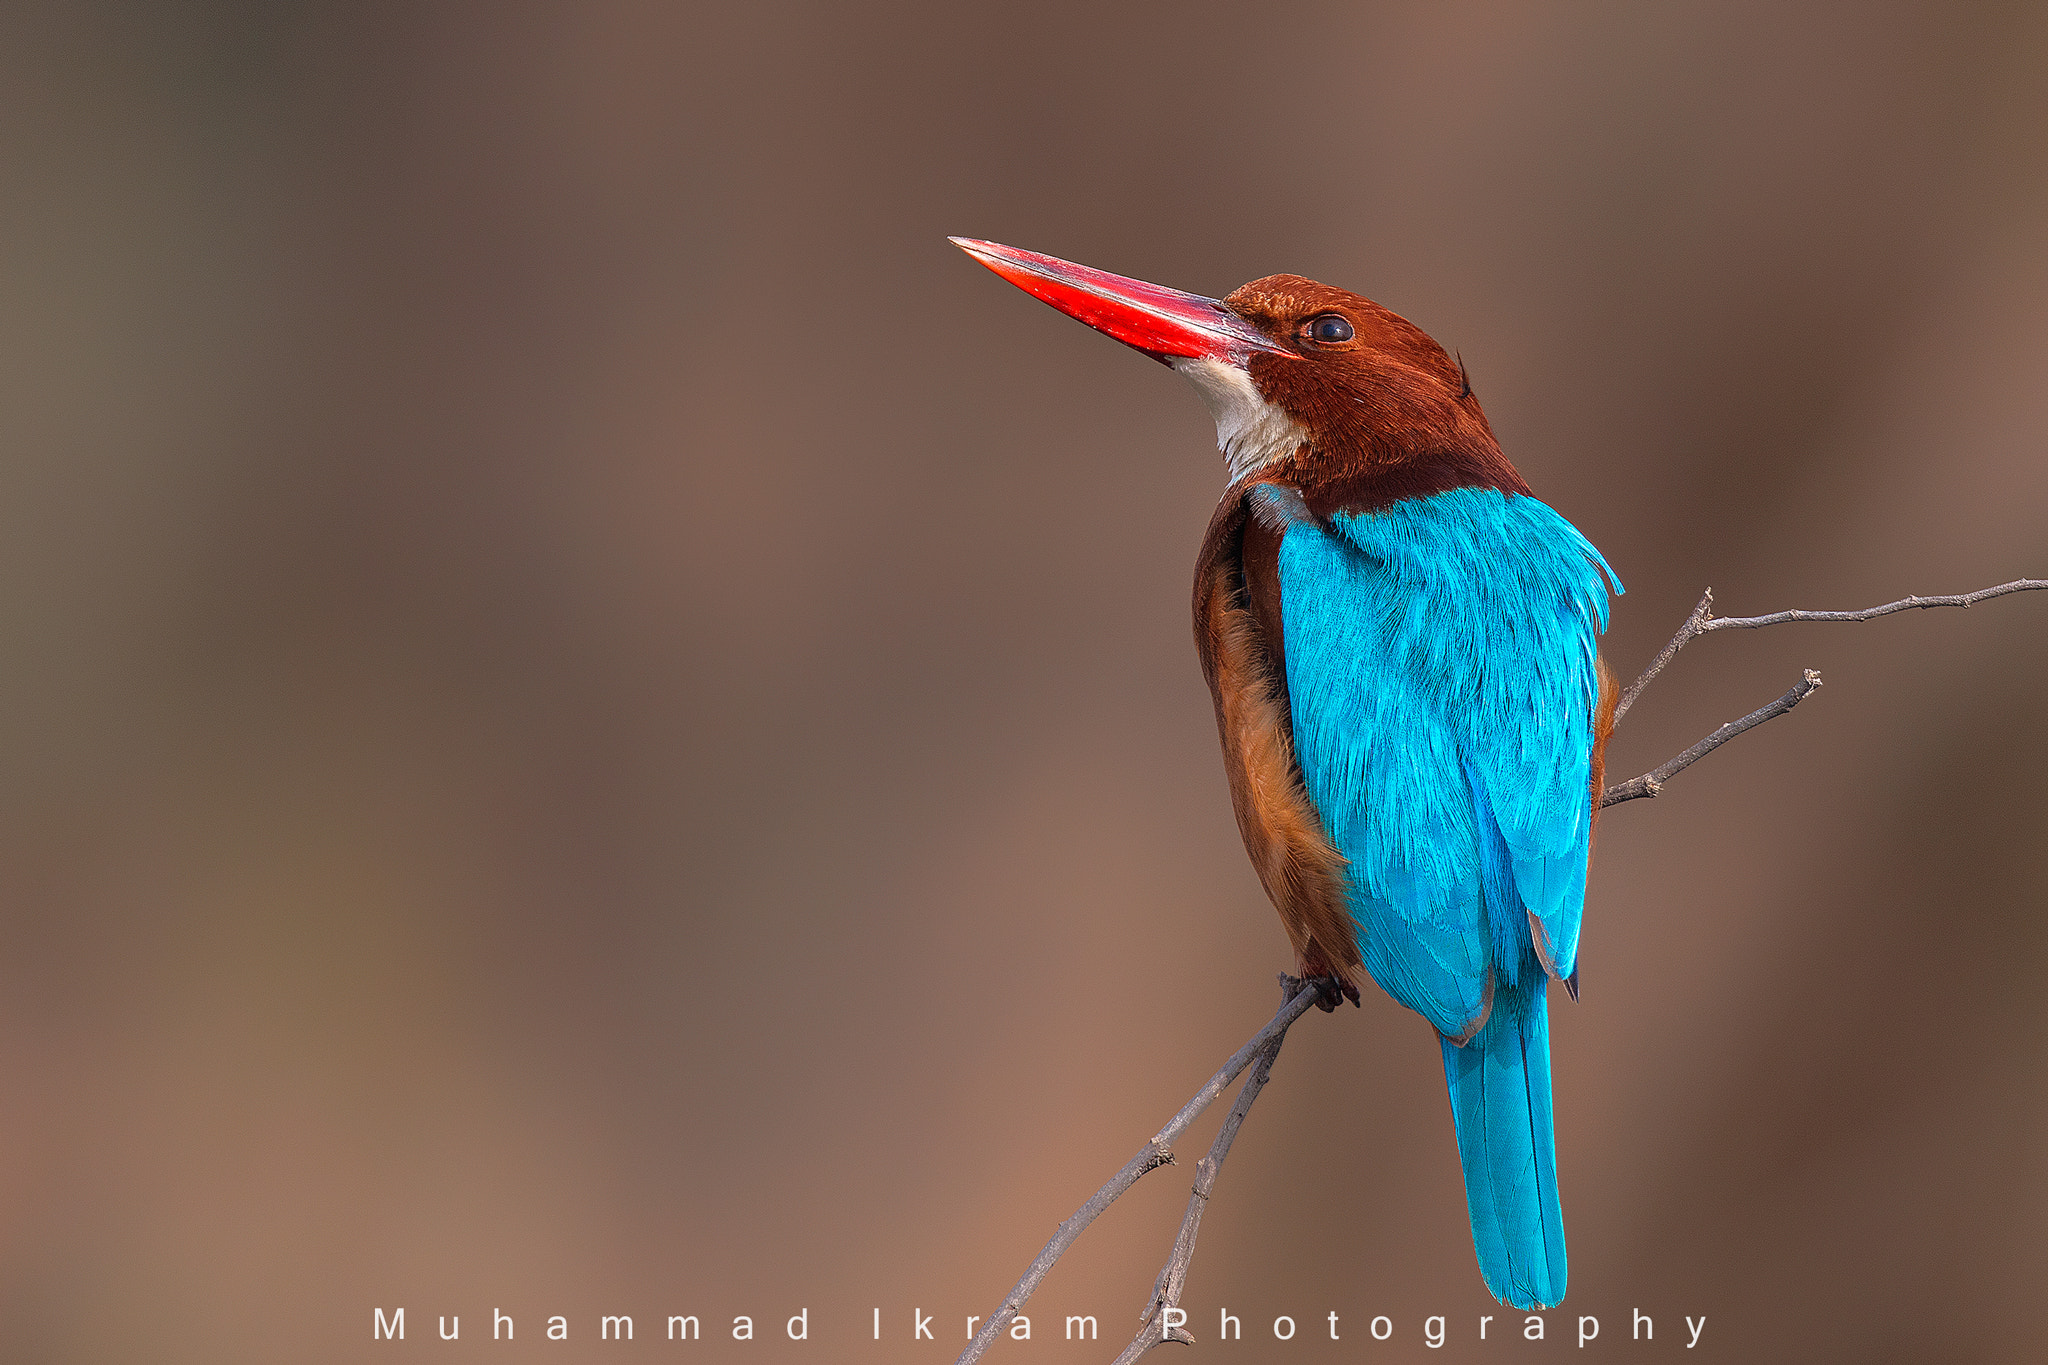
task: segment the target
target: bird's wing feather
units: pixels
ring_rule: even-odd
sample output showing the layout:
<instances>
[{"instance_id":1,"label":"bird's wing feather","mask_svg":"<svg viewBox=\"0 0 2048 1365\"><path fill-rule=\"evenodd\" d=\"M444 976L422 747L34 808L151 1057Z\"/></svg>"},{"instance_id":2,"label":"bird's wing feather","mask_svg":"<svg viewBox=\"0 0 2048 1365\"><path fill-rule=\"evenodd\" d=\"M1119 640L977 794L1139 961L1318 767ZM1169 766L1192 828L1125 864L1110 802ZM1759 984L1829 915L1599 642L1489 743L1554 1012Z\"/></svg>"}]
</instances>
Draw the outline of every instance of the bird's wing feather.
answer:
<instances>
[{"instance_id":1,"label":"bird's wing feather","mask_svg":"<svg viewBox=\"0 0 2048 1365\"><path fill-rule=\"evenodd\" d=\"M1291 523L1279 552L1287 677L1297 749L1306 787L1349 866L1366 965L1383 987L1456 1039L1483 1022L1492 969L1514 982L1531 941L1554 975L1573 970L1590 830L1587 790L1597 687L1593 648L1606 617L1605 561L1563 518L1533 498L1467 487L1398 503L1378 513Z\"/></svg>"}]
</instances>

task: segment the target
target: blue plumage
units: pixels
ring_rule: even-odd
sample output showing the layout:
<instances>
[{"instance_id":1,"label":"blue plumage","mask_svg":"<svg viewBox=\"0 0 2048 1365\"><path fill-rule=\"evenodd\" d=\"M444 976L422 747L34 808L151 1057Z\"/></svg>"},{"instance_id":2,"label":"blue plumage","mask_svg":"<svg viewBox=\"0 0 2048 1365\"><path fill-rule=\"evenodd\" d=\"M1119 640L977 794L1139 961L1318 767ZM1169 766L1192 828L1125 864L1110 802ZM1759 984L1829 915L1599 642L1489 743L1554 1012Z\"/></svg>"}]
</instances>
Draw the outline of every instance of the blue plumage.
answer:
<instances>
[{"instance_id":1,"label":"blue plumage","mask_svg":"<svg viewBox=\"0 0 2048 1365\"><path fill-rule=\"evenodd\" d=\"M1531 972L1518 985L1497 991L1485 1028L1462 1048L1445 1039L1441 1043L1477 1257L1488 1288L1503 1301L1524 1310L1559 1304L1567 1288L1567 1264L1556 1178L1545 977Z\"/></svg>"},{"instance_id":2,"label":"blue plumage","mask_svg":"<svg viewBox=\"0 0 2048 1365\"><path fill-rule=\"evenodd\" d=\"M1292 518L1278 551L1287 678L1296 751L1306 790L1344 858L1365 967L1379 984L1446 1034L1445 1059L1481 1270L1494 1293L1519 1307L1560 1301L1567 1277L1554 1170L1543 953L1558 976L1574 971L1590 836L1589 769L1597 695L1596 638L1605 629L1610 572L1595 548L1551 508L1528 496L1468 486L1322 522Z\"/></svg>"}]
</instances>

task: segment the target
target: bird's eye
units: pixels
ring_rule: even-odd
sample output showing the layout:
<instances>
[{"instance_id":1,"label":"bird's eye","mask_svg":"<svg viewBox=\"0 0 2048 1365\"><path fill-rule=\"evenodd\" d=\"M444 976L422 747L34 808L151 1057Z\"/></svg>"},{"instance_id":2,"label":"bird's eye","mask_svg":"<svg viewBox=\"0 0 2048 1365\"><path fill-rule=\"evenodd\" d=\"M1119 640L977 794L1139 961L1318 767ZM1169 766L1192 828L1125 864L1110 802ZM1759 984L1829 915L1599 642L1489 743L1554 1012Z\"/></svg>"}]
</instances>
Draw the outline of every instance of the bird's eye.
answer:
<instances>
[{"instance_id":1,"label":"bird's eye","mask_svg":"<svg viewBox=\"0 0 2048 1365\"><path fill-rule=\"evenodd\" d=\"M1326 314L1315 318L1307 324L1306 333L1309 339L1320 344L1336 344L1354 339L1354 328L1348 319L1338 314Z\"/></svg>"}]
</instances>

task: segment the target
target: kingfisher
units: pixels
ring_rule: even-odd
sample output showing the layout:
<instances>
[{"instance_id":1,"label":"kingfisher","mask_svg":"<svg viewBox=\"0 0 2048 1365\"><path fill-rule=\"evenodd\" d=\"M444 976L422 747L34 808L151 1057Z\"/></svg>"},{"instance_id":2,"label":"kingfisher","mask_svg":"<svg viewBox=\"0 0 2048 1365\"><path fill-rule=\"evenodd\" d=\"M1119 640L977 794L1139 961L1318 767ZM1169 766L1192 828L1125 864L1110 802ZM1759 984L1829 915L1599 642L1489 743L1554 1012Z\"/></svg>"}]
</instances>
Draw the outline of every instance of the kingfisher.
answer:
<instances>
[{"instance_id":1,"label":"kingfisher","mask_svg":"<svg viewBox=\"0 0 2048 1365\"><path fill-rule=\"evenodd\" d=\"M1214 705L1234 812L1248 855L1289 936L1301 977L1327 982L1324 1007L1358 995L1358 971L1429 1022L1439 1037L1477 1258L1489 1292L1523 1310L1555 1306L1566 1294L1567 1264L1557 1186L1546 992L1555 979L1577 1000L1577 945L1616 690L1597 648L1618 581L1595 546L1533 493L1500 449L1462 365L1414 324L1367 298L1293 274L1268 275L1215 300L989 241L949 239L1010 283L1186 376L1212 413L1229 480L1200 545L1192 597L1197 650Z\"/></svg>"}]
</instances>

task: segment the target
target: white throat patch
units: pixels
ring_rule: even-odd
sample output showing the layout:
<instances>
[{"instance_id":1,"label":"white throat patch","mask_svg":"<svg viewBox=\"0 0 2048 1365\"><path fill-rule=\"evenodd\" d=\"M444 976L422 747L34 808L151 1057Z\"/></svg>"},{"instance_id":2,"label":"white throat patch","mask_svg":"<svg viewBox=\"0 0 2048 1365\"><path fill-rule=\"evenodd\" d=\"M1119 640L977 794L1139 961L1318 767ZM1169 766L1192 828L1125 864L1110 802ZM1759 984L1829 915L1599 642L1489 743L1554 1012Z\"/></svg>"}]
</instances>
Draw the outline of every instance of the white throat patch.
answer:
<instances>
[{"instance_id":1,"label":"white throat patch","mask_svg":"<svg viewBox=\"0 0 2048 1365\"><path fill-rule=\"evenodd\" d=\"M1169 363L1192 382L1216 421L1218 447L1225 456L1232 482L1252 471L1291 454L1309 441L1308 431L1277 406L1261 398L1245 370L1225 362L1204 358L1176 358Z\"/></svg>"}]
</instances>

